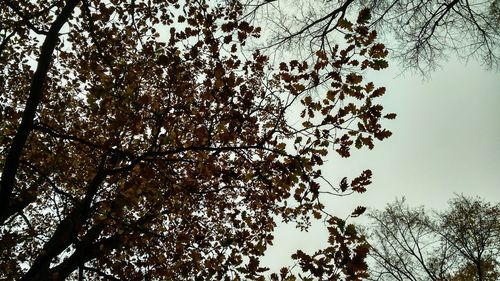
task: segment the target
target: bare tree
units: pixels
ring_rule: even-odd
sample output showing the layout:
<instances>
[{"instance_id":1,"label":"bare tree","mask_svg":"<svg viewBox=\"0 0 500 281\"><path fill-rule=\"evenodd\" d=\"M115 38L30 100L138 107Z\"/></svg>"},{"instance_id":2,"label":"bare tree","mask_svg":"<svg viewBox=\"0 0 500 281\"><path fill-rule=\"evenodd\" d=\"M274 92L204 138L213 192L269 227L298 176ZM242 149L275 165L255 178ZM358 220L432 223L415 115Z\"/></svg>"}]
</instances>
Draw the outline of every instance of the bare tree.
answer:
<instances>
[{"instance_id":1,"label":"bare tree","mask_svg":"<svg viewBox=\"0 0 500 281\"><path fill-rule=\"evenodd\" d=\"M373 263L370 267L370 280L465 280L494 281L499 277L500 270L497 258L499 251L500 235L500 204L492 205L476 198L470 198L463 196L459 196L450 202L450 208L444 212L428 214L423 208L410 209L403 199L389 205L384 211L375 211L369 215L373 223L368 235L368 240L372 247L370 253Z\"/></svg>"},{"instance_id":2,"label":"bare tree","mask_svg":"<svg viewBox=\"0 0 500 281\"><path fill-rule=\"evenodd\" d=\"M440 239L436 239L436 235L429 226L432 222L430 217L425 212L423 208L410 209L402 199L390 205L383 211L376 211L370 214L373 224L369 242L373 245L369 255L375 261L370 273L373 280L442 280L449 268L453 267L456 260L453 249L449 243L441 243Z\"/></svg>"},{"instance_id":3,"label":"bare tree","mask_svg":"<svg viewBox=\"0 0 500 281\"><path fill-rule=\"evenodd\" d=\"M455 249L462 258L465 264L462 269L462 274L467 271L474 271L478 277L474 280L498 280L498 271L495 276L490 272L492 267L497 263L496 258L500 256L500 205L491 206L490 204L462 196L453 199L450 203L450 209L441 214L440 220L438 226L434 231Z\"/></svg>"},{"instance_id":4,"label":"bare tree","mask_svg":"<svg viewBox=\"0 0 500 281\"><path fill-rule=\"evenodd\" d=\"M247 17L251 17L255 20L264 21L272 33L265 47L291 48L296 49L307 47L328 49L342 33L339 29L347 15L351 15L364 8L371 10L372 16L372 25L394 43L389 46L393 51L393 55L399 59L403 68L419 70L424 75L437 66L441 60L452 52L466 60L471 58L480 60L488 69L498 69L500 65L500 0L475 1L467 0L365 0L358 1L348 0L325 1L321 0L296 1L282 0L247 0L245 4L248 10Z\"/></svg>"}]
</instances>

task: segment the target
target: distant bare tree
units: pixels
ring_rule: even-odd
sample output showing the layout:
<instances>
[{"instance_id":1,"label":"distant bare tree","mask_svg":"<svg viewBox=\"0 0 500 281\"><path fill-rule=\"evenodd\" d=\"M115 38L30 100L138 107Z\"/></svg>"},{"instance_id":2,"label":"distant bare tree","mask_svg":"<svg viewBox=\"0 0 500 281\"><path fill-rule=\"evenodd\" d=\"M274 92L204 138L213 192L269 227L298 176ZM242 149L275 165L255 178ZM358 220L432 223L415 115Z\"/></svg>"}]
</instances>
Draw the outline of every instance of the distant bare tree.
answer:
<instances>
[{"instance_id":1,"label":"distant bare tree","mask_svg":"<svg viewBox=\"0 0 500 281\"><path fill-rule=\"evenodd\" d=\"M372 13L372 23L378 31L394 42L391 46L394 56L398 58L404 68L420 70L424 75L436 67L445 56L453 52L463 59L477 59L490 69L498 69L500 65L500 0L487 0L481 1L463 0L335 0L246 0L247 16L266 23L261 26L268 26L271 33L267 47L289 48L317 47L328 48L339 35L339 27L347 15L351 15L364 8L370 9Z\"/></svg>"},{"instance_id":2,"label":"distant bare tree","mask_svg":"<svg viewBox=\"0 0 500 281\"><path fill-rule=\"evenodd\" d=\"M370 255L374 263L369 267L370 280L403 280L470 281L474 280L483 281L495 281L500 277L500 267L497 259L500 249L500 204L492 205L476 198L470 198L463 196L459 196L450 202L450 208L443 212L430 215L422 208L412 209L407 206L403 199L389 205L384 211L375 211L369 215L373 223L368 232L368 240L372 247Z\"/></svg>"},{"instance_id":3,"label":"distant bare tree","mask_svg":"<svg viewBox=\"0 0 500 281\"><path fill-rule=\"evenodd\" d=\"M461 196L454 199L450 202L450 209L441 214L439 223L434 231L455 249L465 262L465 266L462 267L457 277L462 276L468 272L472 272L476 274L476 278L466 280L497 280L500 278L498 270L493 275L494 267L499 265L496 260L500 255L500 204L492 206L482 201Z\"/></svg>"}]
</instances>

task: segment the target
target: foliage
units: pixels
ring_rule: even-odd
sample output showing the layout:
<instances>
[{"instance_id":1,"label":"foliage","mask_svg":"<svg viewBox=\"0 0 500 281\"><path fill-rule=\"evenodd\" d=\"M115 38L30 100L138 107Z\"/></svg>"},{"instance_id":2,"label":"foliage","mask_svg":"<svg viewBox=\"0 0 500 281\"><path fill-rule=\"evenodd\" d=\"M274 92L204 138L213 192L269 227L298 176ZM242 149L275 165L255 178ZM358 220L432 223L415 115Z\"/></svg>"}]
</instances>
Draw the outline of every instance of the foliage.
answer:
<instances>
[{"instance_id":1,"label":"foliage","mask_svg":"<svg viewBox=\"0 0 500 281\"><path fill-rule=\"evenodd\" d=\"M430 215L422 208L410 209L402 199L388 206L383 212L377 211L369 215L373 222L373 227L368 240L372 247L369 256L375 261L369 270L372 280L497 280L500 276L500 265L498 259L500 252L500 204L493 205L479 199L462 196L458 196L450 202L448 210Z\"/></svg>"},{"instance_id":2,"label":"foliage","mask_svg":"<svg viewBox=\"0 0 500 281\"><path fill-rule=\"evenodd\" d=\"M329 240L330 246L323 250L318 251L311 256L299 250L291 257L298 261L304 272L308 272L317 279L310 277L303 280L362 280L368 276L367 267L365 260L370 246L365 241L365 237L358 233L358 232L353 224L346 225L345 221L338 218L331 218L329 222L332 226L328 227L329 233Z\"/></svg>"},{"instance_id":3,"label":"foliage","mask_svg":"<svg viewBox=\"0 0 500 281\"><path fill-rule=\"evenodd\" d=\"M363 80L363 70L385 68L386 47L376 41L376 33L368 27L369 12L364 9L355 22L344 21L345 44L313 52L314 62L292 60L273 66L267 57L257 51L250 54L241 51L246 42L259 36L260 29L241 19L243 8L239 2L169 1L72 0L16 1L3 0L0 4L0 125L0 168L0 279L15 280L153 280L262 279L265 271L258 261L273 240L273 230L278 220L295 223L306 230L312 218L327 217L331 246L311 257L299 251L296 257L304 270L315 276L335 273L353 280L364 274L366 249L362 237L350 226L343 227L335 217L325 213L322 201L327 194L364 192L372 177L369 169L351 181L342 180L340 187L325 191L321 168L328 153L333 151L348 158L351 146L372 148L375 139L382 140L391 135L379 123L384 118L393 119L395 114L383 115L383 107L375 102L386 90ZM302 110L300 125L289 120L291 107ZM359 215L365 209L357 208L353 215ZM283 270L285 278L294 278Z\"/></svg>"},{"instance_id":4,"label":"foliage","mask_svg":"<svg viewBox=\"0 0 500 281\"><path fill-rule=\"evenodd\" d=\"M468 1L450 0L444 1L396 0L364 0L360 1L348 0L325 1L321 0L294 1L288 0L246 0L247 17L272 26L271 39L266 46L282 49L296 49L299 43L302 49L327 48L331 44L338 41L338 31L344 24L344 19L360 9L367 8L372 11L373 19L371 25L384 34L388 42L394 42L388 45L395 52L391 53L399 59L403 68L420 70L425 76L445 57L451 52L459 57L466 59L478 59L489 69L500 69L500 0ZM291 5L297 9L288 9Z\"/></svg>"}]
</instances>

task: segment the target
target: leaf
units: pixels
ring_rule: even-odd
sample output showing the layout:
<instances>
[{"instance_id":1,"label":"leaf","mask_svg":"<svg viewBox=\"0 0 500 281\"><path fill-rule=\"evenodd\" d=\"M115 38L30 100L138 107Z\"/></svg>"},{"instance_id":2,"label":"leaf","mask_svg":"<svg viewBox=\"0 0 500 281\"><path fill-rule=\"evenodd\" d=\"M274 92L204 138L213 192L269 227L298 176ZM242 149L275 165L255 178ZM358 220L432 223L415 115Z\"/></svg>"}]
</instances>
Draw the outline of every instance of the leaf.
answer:
<instances>
[{"instance_id":1,"label":"leaf","mask_svg":"<svg viewBox=\"0 0 500 281\"><path fill-rule=\"evenodd\" d=\"M386 60L376 59L374 59L372 64L371 67L376 70L384 69L388 67L388 62Z\"/></svg>"},{"instance_id":2,"label":"leaf","mask_svg":"<svg viewBox=\"0 0 500 281\"><path fill-rule=\"evenodd\" d=\"M322 51L323 50L319 50L316 52L316 56L320 59L325 61L328 60L326 52Z\"/></svg>"},{"instance_id":3,"label":"leaf","mask_svg":"<svg viewBox=\"0 0 500 281\"><path fill-rule=\"evenodd\" d=\"M225 71L223 67L221 66L223 65L218 64L217 65L214 70L214 77L216 78L220 78L224 75Z\"/></svg>"},{"instance_id":4,"label":"leaf","mask_svg":"<svg viewBox=\"0 0 500 281\"><path fill-rule=\"evenodd\" d=\"M372 98L374 98L382 96L385 94L386 88L384 87L380 87L373 91L373 93L369 96Z\"/></svg>"},{"instance_id":5,"label":"leaf","mask_svg":"<svg viewBox=\"0 0 500 281\"><path fill-rule=\"evenodd\" d=\"M304 128L309 128L313 127L313 125L310 121L306 121L302 123L302 124Z\"/></svg>"},{"instance_id":6,"label":"leaf","mask_svg":"<svg viewBox=\"0 0 500 281\"><path fill-rule=\"evenodd\" d=\"M366 8L365 8L361 10L358 15L357 22L359 24L367 24L371 18L371 16L370 9Z\"/></svg>"},{"instance_id":7,"label":"leaf","mask_svg":"<svg viewBox=\"0 0 500 281\"><path fill-rule=\"evenodd\" d=\"M352 190L358 193L364 193L366 190L366 186L370 184L371 184L371 178L372 174L371 170L364 170L361 175L352 180L350 185Z\"/></svg>"},{"instance_id":8,"label":"leaf","mask_svg":"<svg viewBox=\"0 0 500 281\"><path fill-rule=\"evenodd\" d=\"M303 84L297 83L295 85L294 83L294 88L296 92L296 93L300 93L304 91L305 90L305 86Z\"/></svg>"},{"instance_id":9,"label":"leaf","mask_svg":"<svg viewBox=\"0 0 500 281\"><path fill-rule=\"evenodd\" d=\"M327 98L332 101L334 101L336 96L336 93L335 92L330 90L331 91L327 91Z\"/></svg>"},{"instance_id":10,"label":"leaf","mask_svg":"<svg viewBox=\"0 0 500 281\"><path fill-rule=\"evenodd\" d=\"M390 114L386 114L384 117L384 118L389 119L391 120L396 118L397 116L397 114L393 113L388 113Z\"/></svg>"},{"instance_id":11,"label":"leaf","mask_svg":"<svg viewBox=\"0 0 500 281\"><path fill-rule=\"evenodd\" d=\"M361 83L362 79L363 79L362 76L354 73L351 73L347 75L346 80L348 83L353 84L357 84Z\"/></svg>"},{"instance_id":12,"label":"leaf","mask_svg":"<svg viewBox=\"0 0 500 281\"><path fill-rule=\"evenodd\" d=\"M338 22L338 26L341 28L351 31L352 31L352 28L353 24L344 18L341 18Z\"/></svg>"},{"instance_id":13,"label":"leaf","mask_svg":"<svg viewBox=\"0 0 500 281\"><path fill-rule=\"evenodd\" d=\"M345 177L341 180L340 185L340 189L343 193L344 192L348 189L349 186L347 182L347 178Z\"/></svg>"},{"instance_id":14,"label":"leaf","mask_svg":"<svg viewBox=\"0 0 500 281\"><path fill-rule=\"evenodd\" d=\"M366 207L360 206L356 207L355 210L351 213L351 217L357 217L361 215L366 211Z\"/></svg>"},{"instance_id":15,"label":"leaf","mask_svg":"<svg viewBox=\"0 0 500 281\"><path fill-rule=\"evenodd\" d=\"M311 96L306 96L303 100L304 104L306 105L310 105L312 103L312 99Z\"/></svg>"},{"instance_id":16,"label":"leaf","mask_svg":"<svg viewBox=\"0 0 500 281\"><path fill-rule=\"evenodd\" d=\"M374 84L371 82L370 82L366 84L365 86L365 90L367 93L371 93L369 92L373 91L374 87Z\"/></svg>"}]
</instances>

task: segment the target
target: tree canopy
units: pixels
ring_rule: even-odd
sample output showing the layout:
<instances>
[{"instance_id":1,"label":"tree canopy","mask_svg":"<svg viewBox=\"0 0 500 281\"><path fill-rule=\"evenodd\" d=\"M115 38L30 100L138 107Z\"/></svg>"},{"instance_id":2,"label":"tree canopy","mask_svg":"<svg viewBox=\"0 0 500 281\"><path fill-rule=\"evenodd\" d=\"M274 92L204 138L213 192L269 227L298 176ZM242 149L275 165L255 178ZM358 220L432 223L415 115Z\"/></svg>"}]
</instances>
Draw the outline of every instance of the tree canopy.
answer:
<instances>
[{"instance_id":1,"label":"tree canopy","mask_svg":"<svg viewBox=\"0 0 500 281\"><path fill-rule=\"evenodd\" d=\"M365 258L368 247L352 226L324 211L323 199L331 195L365 191L371 177L369 169L353 180L343 179L339 185L331 185L321 176L324 159L331 151L348 158L351 147L373 147L374 141L386 139L391 134L380 123L382 119L393 119L396 114L386 114L376 100L385 93L385 89L363 80L363 71L385 69L387 52L369 25L369 11L365 9L351 20L344 19L339 27L345 35L342 44L311 52L313 60L303 61L295 59L274 64L260 52L242 52L242 46L259 35L261 29L242 19L244 8L239 1L136 1L63 0L20 1L2 0L0 4L0 265L0 280L154 280L263 279L265 270L258 261L273 240L273 231L277 222L293 223L306 230L312 219L324 218L328 226L330 247L311 255L298 251L294 256L307 277L357 279L366 276ZM293 278L285 267L273 280ZM291 119L291 109L301 113ZM359 215L365 209L357 208L353 215Z\"/></svg>"},{"instance_id":2,"label":"tree canopy","mask_svg":"<svg viewBox=\"0 0 500 281\"><path fill-rule=\"evenodd\" d=\"M500 252L500 203L492 204L478 198L472 198L460 195L449 202L449 208L441 212L430 213L421 208L412 209L401 199L390 205L383 211L376 211L369 214L372 222L372 227L366 230L369 236L368 240L371 245L370 256L374 261L370 268L370 280L442 280L463 281L467 280L492 281L500 279L500 263L498 259Z\"/></svg>"},{"instance_id":3,"label":"tree canopy","mask_svg":"<svg viewBox=\"0 0 500 281\"><path fill-rule=\"evenodd\" d=\"M457 0L436 1L404 0L337 0L333 1L313 0L245 0L248 18L272 26L268 42L262 46L297 50L297 44L302 49L330 48L330 44L335 44L338 40L345 19L362 8L371 9L373 18L370 25L383 34L393 57L398 58L403 69L419 70L422 74L427 75L448 55L453 54L465 60L476 59L483 63L486 68L499 70L500 64L500 1L496 0L477 1Z\"/></svg>"}]
</instances>

